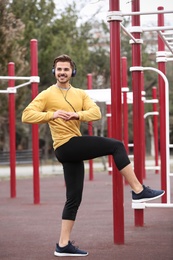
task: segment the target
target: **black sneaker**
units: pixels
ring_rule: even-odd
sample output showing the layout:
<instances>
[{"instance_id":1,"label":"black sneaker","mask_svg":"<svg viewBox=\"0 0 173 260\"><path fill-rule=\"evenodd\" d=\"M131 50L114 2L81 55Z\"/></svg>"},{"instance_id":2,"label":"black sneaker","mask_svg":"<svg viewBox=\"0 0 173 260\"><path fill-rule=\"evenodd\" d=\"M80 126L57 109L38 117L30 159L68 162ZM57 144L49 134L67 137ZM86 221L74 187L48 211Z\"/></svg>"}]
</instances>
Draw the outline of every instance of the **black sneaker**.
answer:
<instances>
[{"instance_id":1,"label":"black sneaker","mask_svg":"<svg viewBox=\"0 0 173 260\"><path fill-rule=\"evenodd\" d=\"M72 244L73 243L69 241L67 246L63 247L59 247L58 243L57 245L56 243L56 250L54 252L54 256L87 256L88 254L88 252L81 250L76 247Z\"/></svg>"},{"instance_id":2,"label":"black sneaker","mask_svg":"<svg viewBox=\"0 0 173 260\"><path fill-rule=\"evenodd\" d=\"M164 195L165 191L163 190L153 190L148 187L147 187L143 185L143 191L137 194L133 191L132 192L132 202L143 202L148 201L159 198L160 197L163 195Z\"/></svg>"}]
</instances>

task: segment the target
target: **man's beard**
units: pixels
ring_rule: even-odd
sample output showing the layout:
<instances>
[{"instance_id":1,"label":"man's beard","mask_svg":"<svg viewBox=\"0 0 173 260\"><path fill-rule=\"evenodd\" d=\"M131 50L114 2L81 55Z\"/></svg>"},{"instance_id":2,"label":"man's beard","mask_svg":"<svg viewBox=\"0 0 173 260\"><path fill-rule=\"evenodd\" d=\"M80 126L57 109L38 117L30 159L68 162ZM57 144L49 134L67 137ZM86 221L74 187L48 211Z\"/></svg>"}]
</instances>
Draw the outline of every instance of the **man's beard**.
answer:
<instances>
[{"instance_id":1,"label":"man's beard","mask_svg":"<svg viewBox=\"0 0 173 260\"><path fill-rule=\"evenodd\" d=\"M62 80L61 81L61 77L58 77L57 80L59 83L64 84L68 82L70 80L68 78L64 76Z\"/></svg>"}]
</instances>

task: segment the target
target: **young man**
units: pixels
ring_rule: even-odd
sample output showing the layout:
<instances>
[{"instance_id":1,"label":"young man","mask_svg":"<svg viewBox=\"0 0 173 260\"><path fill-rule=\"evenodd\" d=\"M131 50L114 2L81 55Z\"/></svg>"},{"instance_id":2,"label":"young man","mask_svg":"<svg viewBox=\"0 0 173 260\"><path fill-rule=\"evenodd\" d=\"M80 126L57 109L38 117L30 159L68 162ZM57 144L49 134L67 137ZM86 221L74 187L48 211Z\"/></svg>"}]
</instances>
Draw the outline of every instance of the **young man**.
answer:
<instances>
[{"instance_id":1,"label":"young man","mask_svg":"<svg viewBox=\"0 0 173 260\"><path fill-rule=\"evenodd\" d=\"M146 201L157 198L163 195L165 191L159 190L151 190L140 183L136 177L129 159L126 153L123 143L115 139L96 136L81 136L80 129L80 124L83 120L87 122L101 119L101 115L99 107L91 100L84 90L73 87L70 83L70 79L76 75L76 66L69 56L64 55L55 58L52 71L55 76L57 82L39 94L25 109L22 116L22 122L33 124L34 123L48 123L49 125L53 141L53 145L57 159L62 163L63 167L66 186L66 195L67 199L63 210L60 237L54 253L55 256L87 256L88 253L75 247L70 241L70 236L74 223L78 209L82 199L84 176L84 160L87 160L106 155L112 155L115 163L118 169L128 182L132 190L132 200L138 202Z\"/></svg>"}]
</instances>

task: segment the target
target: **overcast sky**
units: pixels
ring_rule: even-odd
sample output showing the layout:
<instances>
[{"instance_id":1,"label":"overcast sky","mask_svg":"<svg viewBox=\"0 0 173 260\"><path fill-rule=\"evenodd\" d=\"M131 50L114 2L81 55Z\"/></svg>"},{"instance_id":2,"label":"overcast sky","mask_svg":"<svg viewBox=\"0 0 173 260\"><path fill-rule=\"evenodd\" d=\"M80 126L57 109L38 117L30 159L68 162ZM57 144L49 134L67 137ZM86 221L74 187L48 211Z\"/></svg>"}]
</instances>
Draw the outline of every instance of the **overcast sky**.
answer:
<instances>
[{"instance_id":1,"label":"overcast sky","mask_svg":"<svg viewBox=\"0 0 173 260\"><path fill-rule=\"evenodd\" d=\"M109 0L87 0L85 1L86 5L80 10L80 15L82 16L84 20L87 19L92 18L93 15L98 8L100 8L100 12L97 16L98 19L102 19L106 22L107 21L106 17L109 9ZM158 6L163 6L165 10L169 10L173 11L173 0L140 0L140 11L146 12L157 11ZM131 4L132 0L121 0L119 1L120 5L120 10L124 13L131 12ZM151 21L153 26L154 23L158 24L157 23L157 15L145 15L141 16L141 23L146 25L147 22ZM69 4L73 1L71 0L62 0L64 1L55 0L55 1L57 8L62 8L68 4ZM170 24L168 25L173 25L173 13L171 14L165 14L165 22ZM75 0L76 4L80 4L78 0Z\"/></svg>"}]
</instances>

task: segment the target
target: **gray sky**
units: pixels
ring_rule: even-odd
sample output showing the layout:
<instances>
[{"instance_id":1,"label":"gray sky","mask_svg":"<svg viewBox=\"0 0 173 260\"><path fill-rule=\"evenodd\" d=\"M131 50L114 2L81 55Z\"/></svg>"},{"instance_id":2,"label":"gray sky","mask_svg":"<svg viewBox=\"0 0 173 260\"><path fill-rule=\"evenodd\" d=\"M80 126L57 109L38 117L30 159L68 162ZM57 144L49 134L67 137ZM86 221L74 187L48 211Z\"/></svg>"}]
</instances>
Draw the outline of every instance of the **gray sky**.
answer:
<instances>
[{"instance_id":1,"label":"gray sky","mask_svg":"<svg viewBox=\"0 0 173 260\"><path fill-rule=\"evenodd\" d=\"M103 19L106 23L107 19L106 19L109 8L109 0L87 0L85 1L86 5L80 10L80 15L82 16L84 20L87 19L92 18L95 12L99 7L100 9L100 13L95 16L99 19ZM165 10L169 10L173 11L173 1L171 0L140 0L140 10L144 12L146 12L157 11L157 7L159 6L163 6ZM141 24L147 25L145 24L151 21L153 26L157 24L157 15L144 15L142 16L141 17ZM131 12L131 1L133 0L120 0L120 10L124 13ZM59 7L61 8L72 2L72 0L62 0L64 1L54 0L57 4L57 8ZM165 23L169 23L169 25L173 25L173 13L171 14L165 14ZM79 5L79 0L75 0L77 5L78 3Z\"/></svg>"}]
</instances>

